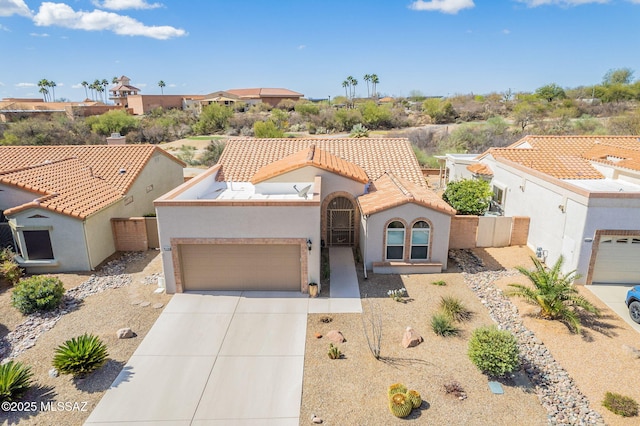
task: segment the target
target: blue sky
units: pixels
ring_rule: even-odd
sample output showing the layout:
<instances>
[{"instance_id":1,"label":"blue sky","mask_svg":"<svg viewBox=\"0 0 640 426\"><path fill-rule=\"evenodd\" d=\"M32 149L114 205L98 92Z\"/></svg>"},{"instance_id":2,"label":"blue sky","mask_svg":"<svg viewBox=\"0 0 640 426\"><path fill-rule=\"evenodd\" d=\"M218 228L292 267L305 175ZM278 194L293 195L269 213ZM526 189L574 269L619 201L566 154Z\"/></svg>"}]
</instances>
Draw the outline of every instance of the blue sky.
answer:
<instances>
[{"instance_id":1,"label":"blue sky","mask_svg":"<svg viewBox=\"0 0 640 426\"><path fill-rule=\"evenodd\" d=\"M375 73L379 78L378 92L385 95L408 96L413 89L429 95L515 91L531 91L550 82L567 88L598 83L609 69L630 68L640 78L640 0L318 0L71 0L43 2L39 0L0 0L0 97L39 97L37 82L44 78L57 82L56 96L78 101L86 96L79 82L125 75L145 94L161 94L156 82L165 81L164 94L204 94L223 89L254 87L285 87L315 99L345 95L341 83L349 74L358 79L357 95L366 96L367 90L363 75Z\"/></svg>"}]
</instances>

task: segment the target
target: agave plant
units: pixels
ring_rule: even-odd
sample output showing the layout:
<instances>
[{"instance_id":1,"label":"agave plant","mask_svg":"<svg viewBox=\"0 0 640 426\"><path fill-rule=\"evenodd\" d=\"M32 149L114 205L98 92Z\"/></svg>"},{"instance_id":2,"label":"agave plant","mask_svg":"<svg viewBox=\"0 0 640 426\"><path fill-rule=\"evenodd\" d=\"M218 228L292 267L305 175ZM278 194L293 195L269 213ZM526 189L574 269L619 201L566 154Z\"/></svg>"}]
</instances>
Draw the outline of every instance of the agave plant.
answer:
<instances>
[{"instance_id":1,"label":"agave plant","mask_svg":"<svg viewBox=\"0 0 640 426\"><path fill-rule=\"evenodd\" d=\"M106 361L108 355L105 344L96 336L84 333L84 335L68 340L57 348L53 361L53 365L60 373L67 374L71 374L75 377L83 377L87 374L101 367Z\"/></svg>"},{"instance_id":2,"label":"agave plant","mask_svg":"<svg viewBox=\"0 0 640 426\"><path fill-rule=\"evenodd\" d=\"M601 311L585 298L579 295L578 291L572 283L579 278L575 270L563 275L561 271L564 260L562 255L551 268L546 267L536 257L531 257L534 264L534 270L529 270L521 266L515 268L521 273L526 276L533 285L533 287L520 284L508 284L515 289L506 294L524 298L527 302L538 305L541 309L540 316L548 319L565 321L573 331L580 333L581 324L577 309L580 308L592 314L599 315Z\"/></svg>"},{"instance_id":3,"label":"agave plant","mask_svg":"<svg viewBox=\"0 0 640 426\"><path fill-rule=\"evenodd\" d=\"M358 123L352 127L351 131L349 136L353 138L367 138L369 135L369 130L364 126L360 123Z\"/></svg>"},{"instance_id":4,"label":"agave plant","mask_svg":"<svg viewBox=\"0 0 640 426\"><path fill-rule=\"evenodd\" d=\"M31 385L31 381L33 374L28 366L26 366L19 362L14 361L10 361L0 366L0 402L11 401L18 399L28 390Z\"/></svg>"}]
</instances>

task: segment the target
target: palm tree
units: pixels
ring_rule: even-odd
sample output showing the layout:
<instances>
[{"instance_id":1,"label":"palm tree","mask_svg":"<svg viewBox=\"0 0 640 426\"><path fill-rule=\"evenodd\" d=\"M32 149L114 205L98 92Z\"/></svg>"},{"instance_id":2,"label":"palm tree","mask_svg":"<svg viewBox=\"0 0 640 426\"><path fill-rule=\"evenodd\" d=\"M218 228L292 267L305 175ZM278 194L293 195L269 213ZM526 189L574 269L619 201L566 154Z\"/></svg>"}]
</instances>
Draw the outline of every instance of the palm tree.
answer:
<instances>
[{"instance_id":1,"label":"palm tree","mask_svg":"<svg viewBox=\"0 0 640 426\"><path fill-rule=\"evenodd\" d=\"M376 100L377 100L378 95L377 92L377 84L379 83L379 79L377 75L375 74L371 74L372 92L373 95Z\"/></svg>"},{"instance_id":2,"label":"palm tree","mask_svg":"<svg viewBox=\"0 0 640 426\"><path fill-rule=\"evenodd\" d=\"M356 79L352 76L348 76L346 80L347 80L350 88L350 98L353 99L355 95L355 87L358 83Z\"/></svg>"},{"instance_id":3,"label":"palm tree","mask_svg":"<svg viewBox=\"0 0 640 426\"><path fill-rule=\"evenodd\" d=\"M162 80L161 79L158 83L158 85L161 89L161 92L163 96L163 89L166 85L164 81Z\"/></svg>"},{"instance_id":4,"label":"palm tree","mask_svg":"<svg viewBox=\"0 0 640 426\"><path fill-rule=\"evenodd\" d=\"M81 84L84 87L85 91L85 99L88 98L87 86L90 84L86 81L82 81Z\"/></svg>"},{"instance_id":5,"label":"palm tree","mask_svg":"<svg viewBox=\"0 0 640 426\"><path fill-rule=\"evenodd\" d=\"M101 84L101 80L97 79L93 82L94 89L96 92L96 97L97 97L101 96L99 94L103 91L98 89L102 87ZM100 99L95 99L98 100Z\"/></svg>"},{"instance_id":6,"label":"palm tree","mask_svg":"<svg viewBox=\"0 0 640 426\"><path fill-rule=\"evenodd\" d=\"M365 74L363 78L367 85L367 97L370 97L369 87L369 83L371 80L371 75L369 74Z\"/></svg>"},{"instance_id":7,"label":"palm tree","mask_svg":"<svg viewBox=\"0 0 640 426\"><path fill-rule=\"evenodd\" d=\"M99 97L102 97L103 101L104 99L103 92L105 91L104 87L100 84L96 86L96 91L100 94Z\"/></svg>"},{"instance_id":8,"label":"palm tree","mask_svg":"<svg viewBox=\"0 0 640 426\"><path fill-rule=\"evenodd\" d=\"M57 86L55 82L53 81L48 81L48 82L47 86L51 88L52 92L52 94L51 101L55 102L55 87Z\"/></svg>"},{"instance_id":9,"label":"palm tree","mask_svg":"<svg viewBox=\"0 0 640 426\"><path fill-rule=\"evenodd\" d=\"M112 79L112 84L118 84L119 80L117 76L116 78L115 75Z\"/></svg>"},{"instance_id":10,"label":"palm tree","mask_svg":"<svg viewBox=\"0 0 640 426\"><path fill-rule=\"evenodd\" d=\"M104 94L105 103L107 103L107 88L109 85L109 81L106 79L102 79L101 84L104 90L105 96Z\"/></svg>"},{"instance_id":11,"label":"palm tree","mask_svg":"<svg viewBox=\"0 0 640 426\"><path fill-rule=\"evenodd\" d=\"M579 277L574 270L565 275L561 271L564 260L562 255L551 268L544 266L537 258L532 256L531 258L534 264L534 270L529 270L521 266L515 268L532 282L533 288L520 284L508 284L515 289L506 294L524 298L528 303L539 305L541 309L540 316L547 319L560 320L566 322L573 331L580 334L580 327L581 323L577 308L596 315L600 315L600 310L579 294L578 290L573 286L573 281Z\"/></svg>"},{"instance_id":12,"label":"palm tree","mask_svg":"<svg viewBox=\"0 0 640 426\"><path fill-rule=\"evenodd\" d=\"M47 102L47 96L49 92L47 88L48 86L49 88L49 81L46 79L41 79L38 83L38 87L40 87L40 88L39 92L43 94L44 103L45 102ZM44 89L46 90L41 90Z\"/></svg>"},{"instance_id":13,"label":"palm tree","mask_svg":"<svg viewBox=\"0 0 640 426\"><path fill-rule=\"evenodd\" d=\"M342 87L345 88L345 96L348 100L349 96L347 90L347 89L349 86L349 82L346 80L342 82Z\"/></svg>"}]
</instances>

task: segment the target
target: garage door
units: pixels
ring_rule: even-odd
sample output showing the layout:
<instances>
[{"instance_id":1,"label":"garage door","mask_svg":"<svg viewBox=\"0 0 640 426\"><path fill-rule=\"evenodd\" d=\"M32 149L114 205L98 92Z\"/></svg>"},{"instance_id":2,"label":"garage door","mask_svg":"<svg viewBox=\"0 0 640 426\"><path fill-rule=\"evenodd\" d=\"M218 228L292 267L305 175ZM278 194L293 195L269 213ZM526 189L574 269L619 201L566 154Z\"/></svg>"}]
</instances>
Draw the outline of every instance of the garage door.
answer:
<instances>
[{"instance_id":1,"label":"garage door","mask_svg":"<svg viewBox=\"0 0 640 426\"><path fill-rule=\"evenodd\" d=\"M184 290L274 290L301 291L301 275L300 246L292 244L271 244L267 245L259 244L216 244L208 245L197 244L193 245L180 245L181 266Z\"/></svg>"},{"instance_id":2,"label":"garage door","mask_svg":"<svg viewBox=\"0 0 640 426\"><path fill-rule=\"evenodd\" d=\"M592 283L640 283L640 236L602 236L599 245L595 262Z\"/></svg>"}]
</instances>

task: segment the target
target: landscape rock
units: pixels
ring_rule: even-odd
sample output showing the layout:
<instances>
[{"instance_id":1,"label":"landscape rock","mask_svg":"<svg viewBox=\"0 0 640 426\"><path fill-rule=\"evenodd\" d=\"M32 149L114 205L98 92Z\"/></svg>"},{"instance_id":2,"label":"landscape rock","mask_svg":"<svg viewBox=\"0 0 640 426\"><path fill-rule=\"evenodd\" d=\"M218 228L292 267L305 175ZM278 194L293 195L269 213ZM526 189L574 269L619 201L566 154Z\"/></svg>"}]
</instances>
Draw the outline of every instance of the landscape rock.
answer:
<instances>
[{"instance_id":1,"label":"landscape rock","mask_svg":"<svg viewBox=\"0 0 640 426\"><path fill-rule=\"evenodd\" d=\"M163 307L165 305L162 303L156 303L152 305L154 309L159 309Z\"/></svg>"},{"instance_id":2,"label":"landscape rock","mask_svg":"<svg viewBox=\"0 0 640 426\"><path fill-rule=\"evenodd\" d=\"M51 369L50 369L48 373L49 377L54 378L59 376L59 373L57 369L53 368Z\"/></svg>"},{"instance_id":3,"label":"landscape rock","mask_svg":"<svg viewBox=\"0 0 640 426\"><path fill-rule=\"evenodd\" d=\"M118 330L116 334L119 339L126 339L135 337L135 333L129 328L122 328Z\"/></svg>"},{"instance_id":4,"label":"landscape rock","mask_svg":"<svg viewBox=\"0 0 640 426\"><path fill-rule=\"evenodd\" d=\"M414 347L423 342L423 338L411 327L407 327L404 333L402 340L402 347L407 348Z\"/></svg>"},{"instance_id":5,"label":"landscape rock","mask_svg":"<svg viewBox=\"0 0 640 426\"><path fill-rule=\"evenodd\" d=\"M146 307L151 305L151 303L147 301L145 301L141 303L138 305L141 307Z\"/></svg>"},{"instance_id":6,"label":"landscape rock","mask_svg":"<svg viewBox=\"0 0 640 426\"><path fill-rule=\"evenodd\" d=\"M330 330L326 335L327 339L335 343L342 343L346 341L346 340L341 332L336 330Z\"/></svg>"}]
</instances>

